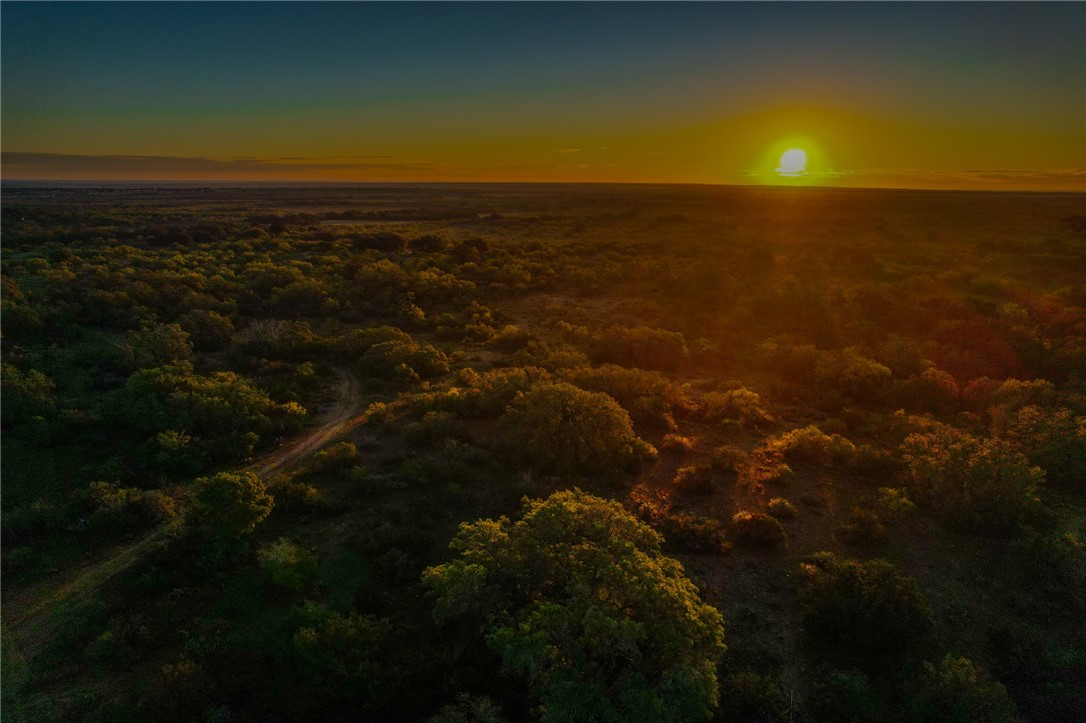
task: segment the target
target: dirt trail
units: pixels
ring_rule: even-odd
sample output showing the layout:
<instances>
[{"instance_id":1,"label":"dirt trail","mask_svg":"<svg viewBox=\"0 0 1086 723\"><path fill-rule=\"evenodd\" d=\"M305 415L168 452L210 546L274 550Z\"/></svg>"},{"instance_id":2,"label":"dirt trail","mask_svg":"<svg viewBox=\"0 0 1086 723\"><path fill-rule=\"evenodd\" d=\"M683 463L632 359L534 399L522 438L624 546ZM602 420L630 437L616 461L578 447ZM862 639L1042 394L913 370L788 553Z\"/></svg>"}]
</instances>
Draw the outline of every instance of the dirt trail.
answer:
<instances>
[{"instance_id":1,"label":"dirt trail","mask_svg":"<svg viewBox=\"0 0 1086 723\"><path fill-rule=\"evenodd\" d=\"M158 545L164 543L169 527L162 527L140 539L100 551L90 560L74 568L60 572L15 591L9 591L8 586L3 589L3 643L6 661L20 669L45 648L55 635L57 624L54 612L66 602L86 595L140 560ZM345 370L337 368L335 372L338 379L334 404L320 412L316 426L308 430L306 434L271 452L243 468L264 477L292 468L318 448L357 425L363 419L359 407L360 389L358 381ZM6 670L5 674L22 672Z\"/></svg>"}]
</instances>

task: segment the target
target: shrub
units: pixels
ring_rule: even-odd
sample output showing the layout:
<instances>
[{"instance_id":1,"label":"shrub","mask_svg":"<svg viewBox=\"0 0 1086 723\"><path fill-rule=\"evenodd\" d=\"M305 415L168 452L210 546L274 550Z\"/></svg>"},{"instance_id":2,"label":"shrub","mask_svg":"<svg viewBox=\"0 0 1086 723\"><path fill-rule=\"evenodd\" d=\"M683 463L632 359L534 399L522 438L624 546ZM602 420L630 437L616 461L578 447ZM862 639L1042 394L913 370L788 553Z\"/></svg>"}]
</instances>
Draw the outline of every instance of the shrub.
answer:
<instances>
[{"instance_id":1,"label":"shrub","mask_svg":"<svg viewBox=\"0 0 1086 723\"><path fill-rule=\"evenodd\" d=\"M227 473L223 472L210 477L203 477L196 480L194 502L190 515L194 523L216 535L239 536L252 532L258 524L266 518L273 508L274 500L258 476L250 472Z\"/></svg>"},{"instance_id":2,"label":"shrub","mask_svg":"<svg viewBox=\"0 0 1086 723\"><path fill-rule=\"evenodd\" d=\"M417 422L408 425L405 429L405 436L410 442L418 444L435 444L457 436L457 432L460 427L452 413L439 411L429 411Z\"/></svg>"},{"instance_id":3,"label":"shrub","mask_svg":"<svg viewBox=\"0 0 1086 723\"><path fill-rule=\"evenodd\" d=\"M1014 723L1020 720L1014 705L1003 685L979 671L970 659L947 654L937 663L925 662L923 679L919 694L911 706L910 719L943 723Z\"/></svg>"},{"instance_id":4,"label":"shrub","mask_svg":"<svg viewBox=\"0 0 1086 723\"><path fill-rule=\"evenodd\" d=\"M659 425L663 416L677 409L685 408L686 403L682 388L658 372L627 368L613 364L604 364L598 367L572 369L562 373L562 378L584 389L608 394L618 401L630 414L633 419L642 423Z\"/></svg>"},{"instance_id":5,"label":"shrub","mask_svg":"<svg viewBox=\"0 0 1086 723\"><path fill-rule=\"evenodd\" d=\"M711 422L722 419L734 419L749 427L756 427L771 420L770 416L761 406L761 399L758 394L745 388L741 388L722 392L711 392L703 399L701 407L703 417Z\"/></svg>"},{"instance_id":6,"label":"shrub","mask_svg":"<svg viewBox=\"0 0 1086 723\"><path fill-rule=\"evenodd\" d=\"M731 537L739 544L748 547L775 547L786 540L787 535L779 520L768 514L760 512L740 511L733 516L731 522Z\"/></svg>"},{"instance_id":7,"label":"shrub","mask_svg":"<svg viewBox=\"0 0 1086 723\"><path fill-rule=\"evenodd\" d=\"M387 341L372 345L357 362L361 372L385 379L410 380L431 378L447 373L449 369L449 361L446 355L432 346L421 346L415 342Z\"/></svg>"},{"instance_id":8,"label":"shrub","mask_svg":"<svg viewBox=\"0 0 1086 723\"><path fill-rule=\"evenodd\" d=\"M409 242L409 246L412 251L426 252L429 253L439 252L447 250L451 245L449 241L443 237L431 234L427 234L413 239Z\"/></svg>"},{"instance_id":9,"label":"shrub","mask_svg":"<svg viewBox=\"0 0 1086 723\"><path fill-rule=\"evenodd\" d=\"M629 416L609 395L586 391L567 383L540 382L515 397L501 421L505 447L513 454L546 471L558 473L589 474L604 474L633 469L641 462L655 457L655 449L635 435Z\"/></svg>"},{"instance_id":10,"label":"shrub","mask_svg":"<svg viewBox=\"0 0 1086 723\"><path fill-rule=\"evenodd\" d=\"M740 721L776 720L789 710L789 701L777 680L770 676L748 669L743 669L730 674L723 680L721 714L725 720Z\"/></svg>"},{"instance_id":11,"label":"shrub","mask_svg":"<svg viewBox=\"0 0 1086 723\"><path fill-rule=\"evenodd\" d=\"M475 697L464 694L459 694L455 702L444 706L433 716L428 719L426 723L508 723L508 719L502 716L500 707L487 696Z\"/></svg>"},{"instance_id":12,"label":"shrub","mask_svg":"<svg viewBox=\"0 0 1086 723\"><path fill-rule=\"evenodd\" d=\"M726 473L738 473L749 463L749 455L742 449L738 447L730 445L724 445L718 447L713 450L710 463L714 470Z\"/></svg>"},{"instance_id":13,"label":"shrub","mask_svg":"<svg viewBox=\"0 0 1086 723\"><path fill-rule=\"evenodd\" d=\"M848 541L859 546L872 546L885 544L889 539L887 529L875 510L862 507L853 507L846 522L838 528L838 533Z\"/></svg>"},{"instance_id":14,"label":"shrub","mask_svg":"<svg viewBox=\"0 0 1086 723\"><path fill-rule=\"evenodd\" d=\"M354 443L345 441L334 444L320 451L314 455L309 465L315 472L326 473L342 471L354 465L357 455L357 448Z\"/></svg>"},{"instance_id":15,"label":"shrub","mask_svg":"<svg viewBox=\"0 0 1086 723\"><path fill-rule=\"evenodd\" d=\"M268 488L273 495L277 509L287 512L294 512L304 510L314 510L322 508L325 504L324 496L317 488L310 484L285 476L273 479Z\"/></svg>"},{"instance_id":16,"label":"shrub","mask_svg":"<svg viewBox=\"0 0 1086 723\"><path fill-rule=\"evenodd\" d=\"M879 512L886 518L892 520L901 519L915 513L916 507L909 498L905 489L883 487L878 490L876 505Z\"/></svg>"},{"instance_id":17,"label":"shrub","mask_svg":"<svg viewBox=\"0 0 1086 723\"><path fill-rule=\"evenodd\" d=\"M764 481L767 483L784 484L788 484L795 480L796 475L793 469L787 464L780 464L765 474Z\"/></svg>"},{"instance_id":18,"label":"shrub","mask_svg":"<svg viewBox=\"0 0 1086 723\"><path fill-rule=\"evenodd\" d=\"M1038 505L1037 488L1043 482L1044 474L1039 468L1031 467L1025 457L1002 442L979 438L945 425L933 423L927 432L910 434L904 441L902 448L909 475L909 492L918 502L931 506L949 522L971 529L999 534L1009 534L1023 517Z\"/></svg>"},{"instance_id":19,"label":"shrub","mask_svg":"<svg viewBox=\"0 0 1086 723\"><path fill-rule=\"evenodd\" d=\"M489 647L499 655L507 669L524 677L534 697L543 705L543 720L620 720L687 721L708 720L717 703L716 661L724 650L722 620L717 610L701 602L695 586L683 575L681 564L660 554L661 536L628 514L621 505L574 490L554 493L548 499L526 501L521 520L483 520L462 526L450 546L461 555L455 560L426 570L422 580L436 594L436 617L478 624Z\"/></svg>"},{"instance_id":20,"label":"shrub","mask_svg":"<svg viewBox=\"0 0 1086 723\"><path fill-rule=\"evenodd\" d=\"M836 721L853 721L857 723L880 723L888 718L882 702L876 692L871 689L867 676L856 670L843 671L834 669L824 678L816 683L808 697L808 705L811 711L819 720Z\"/></svg>"},{"instance_id":21,"label":"shrub","mask_svg":"<svg viewBox=\"0 0 1086 723\"><path fill-rule=\"evenodd\" d=\"M1026 455L1030 462L1045 470L1047 483L1071 491L1086 491L1086 416L1075 417L1071 411L1063 408L1051 411L1033 405L1020 408L1011 419L1005 437Z\"/></svg>"},{"instance_id":22,"label":"shrub","mask_svg":"<svg viewBox=\"0 0 1086 723\"><path fill-rule=\"evenodd\" d=\"M499 351L506 353L513 353L526 347L534 338L531 332L513 325L506 325L490 339L489 345Z\"/></svg>"},{"instance_id":23,"label":"shrub","mask_svg":"<svg viewBox=\"0 0 1086 723\"><path fill-rule=\"evenodd\" d=\"M502 414L518 394L528 391L535 383L551 380L550 374L544 370L537 367L516 367L490 370L481 374L469 369L458 372L457 386L450 390L440 402L442 407L464 417L490 417Z\"/></svg>"},{"instance_id":24,"label":"shrub","mask_svg":"<svg viewBox=\"0 0 1086 723\"><path fill-rule=\"evenodd\" d=\"M931 613L927 603L913 580L899 575L891 564L884 560L861 562L843 559L829 552L819 552L801 566L808 579L801 593L805 628L814 643L861 663L869 664L916 648L928 633L932 625Z\"/></svg>"},{"instance_id":25,"label":"shrub","mask_svg":"<svg viewBox=\"0 0 1086 723\"><path fill-rule=\"evenodd\" d=\"M795 518L798 514L798 510L791 502L783 498L778 497L770 499L767 505L767 509L774 517L781 518Z\"/></svg>"},{"instance_id":26,"label":"shrub","mask_svg":"<svg viewBox=\"0 0 1086 723\"><path fill-rule=\"evenodd\" d=\"M656 525L668 543L677 548L688 552L705 553L717 553L727 549L726 537L719 521L712 518L686 513L668 513L661 516Z\"/></svg>"},{"instance_id":27,"label":"shrub","mask_svg":"<svg viewBox=\"0 0 1086 723\"><path fill-rule=\"evenodd\" d=\"M707 494L712 492L719 480L719 476L715 474L713 468L707 465L693 465L681 467L677 472L673 484L677 489L698 494Z\"/></svg>"},{"instance_id":28,"label":"shrub","mask_svg":"<svg viewBox=\"0 0 1086 723\"><path fill-rule=\"evenodd\" d=\"M797 463L817 464L823 466L843 466L855 458L856 447L847 439L837 434L827 435L814 424L806 427L792 430L781 437L775 442L783 449L785 461L790 464Z\"/></svg>"},{"instance_id":29,"label":"shrub","mask_svg":"<svg viewBox=\"0 0 1086 723\"><path fill-rule=\"evenodd\" d=\"M262 547L258 554L261 566L272 582L293 591L299 591L308 584L316 573L317 565L317 555L286 538L279 538L278 540Z\"/></svg>"},{"instance_id":30,"label":"shrub","mask_svg":"<svg viewBox=\"0 0 1086 723\"><path fill-rule=\"evenodd\" d=\"M90 485L89 490L90 503L95 507L91 517L92 525L117 528L143 527L163 523L173 519L178 515L175 500L159 490L141 490L134 488L121 487L118 483L96 482Z\"/></svg>"},{"instance_id":31,"label":"shrub","mask_svg":"<svg viewBox=\"0 0 1086 723\"><path fill-rule=\"evenodd\" d=\"M590 346L590 355L596 363L608 363L664 371L674 371L684 364L690 355L685 340L681 333L643 326L629 327L615 325L603 332Z\"/></svg>"},{"instance_id":32,"label":"shrub","mask_svg":"<svg viewBox=\"0 0 1086 723\"><path fill-rule=\"evenodd\" d=\"M695 443L692 438L670 433L664 436L660 445L662 449L670 451L689 452L694 451Z\"/></svg>"},{"instance_id":33,"label":"shrub","mask_svg":"<svg viewBox=\"0 0 1086 723\"><path fill-rule=\"evenodd\" d=\"M369 328L355 329L336 338L332 342L332 347L337 358L346 361L355 361L368 351L373 346L380 343L394 341L408 344L413 342L411 335L396 327L390 326L379 326Z\"/></svg>"}]
</instances>

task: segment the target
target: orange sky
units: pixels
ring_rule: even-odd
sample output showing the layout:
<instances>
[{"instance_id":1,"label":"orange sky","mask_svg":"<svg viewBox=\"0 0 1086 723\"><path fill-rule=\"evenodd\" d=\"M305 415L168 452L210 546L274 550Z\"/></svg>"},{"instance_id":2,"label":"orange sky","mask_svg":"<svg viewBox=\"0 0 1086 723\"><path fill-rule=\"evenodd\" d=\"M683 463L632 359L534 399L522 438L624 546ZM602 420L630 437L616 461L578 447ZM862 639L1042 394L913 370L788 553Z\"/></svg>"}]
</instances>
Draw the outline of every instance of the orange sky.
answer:
<instances>
[{"instance_id":1,"label":"orange sky","mask_svg":"<svg viewBox=\"0 0 1086 723\"><path fill-rule=\"evenodd\" d=\"M5 180L603 181L608 182L754 183L943 188L1086 190L1086 3L922 3L467 4L5 4L2 31L2 175ZM774 172L782 152L793 145L808 152L808 175L784 179Z\"/></svg>"}]
</instances>

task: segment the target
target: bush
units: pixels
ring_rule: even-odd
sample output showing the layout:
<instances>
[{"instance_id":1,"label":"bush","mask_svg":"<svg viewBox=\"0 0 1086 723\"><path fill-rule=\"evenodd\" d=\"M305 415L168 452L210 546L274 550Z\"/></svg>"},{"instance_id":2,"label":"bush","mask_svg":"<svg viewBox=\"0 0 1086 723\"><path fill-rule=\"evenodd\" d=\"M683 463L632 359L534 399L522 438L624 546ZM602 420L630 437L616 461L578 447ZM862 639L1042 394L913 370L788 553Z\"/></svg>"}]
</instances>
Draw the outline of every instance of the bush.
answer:
<instances>
[{"instance_id":1,"label":"bush","mask_svg":"<svg viewBox=\"0 0 1086 723\"><path fill-rule=\"evenodd\" d=\"M681 550L698 553L716 553L724 551L728 548L724 532L719 521L712 518L686 513L666 513L660 517L656 525L664 537L667 543Z\"/></svg>"},{"instance_id":2,"label":"bush","mask_svg":"<svg viewBox=\"0 0 1086 723\"><path fill-rule=\"evenodd\" d=\"M421 346L415 342L387 341L371 345L358 361L358 368L363 373L386 379L406 380L425 379L443 375L449 371L449 361L447 356L432 346Z\"/></svg>"},{"instance_id":3,"label":"bush","mask_svg":"<svg viewBox=\"0 0 1086 723\"><path fill-rule=\"evenodd\" d=\"M590 720L707 721L717 703L716 663L724 650L721 614L701 601L693 584L683 574L681 564L660 554L661 536L628 514L621 505L574 490L554 493L548 499L526 501L521 520L483 520L462 526L450 546L460 554L456 560L426 570L422 580L435 594L437 618L479 625L489 647L500 656L507 670L523 676L542 708L543 721Z\"/></svg>"},{"instance_id":4,"label":"bush","mask_svg":"<svg viewBox=\"0 0 1086 723\"><path fill-rule=\"evenodd\" d=\"M508 719L501 715L501 708L488 697L473 697L466 694L459 694L455 703L443 706L436 714L428 719L426 723L508 723Z\"/></svg>"},{"instance_id":5,"label":"bush","mask_svg":"<svg viewBox=\"0 0 1086 723\"><path fill-rule=\"evenodd\" d=\"M760 512L740 511L733 516L731 522L731 537L739 544L748 547L774 547L787 540L787 534L779 520L768 514Z\"/></svg>"},{"instance_id":6,"label":"bush","mask_svg":"<svg viewBox=\"0 0 1086 723\"><path fill-rule=\"evenodd\" d=\"M720 479L711 466L701 465L686 466L679 468L673 481L675 488L684 491L699 494L708 494L713 491Z\"/></svg>"},{"instance_id":7,"label":"bush","mask_svg":"<svg viewBox=\"0 0 1086 723\"><path fill-rule=\"evenodd\" d=\"M904 441L902 448L909 475L909 492L918 502L932 507L949 522L969 529L998 534L1010 534L1023 517L1038 506L1037 489L1044 479L1043 471L1030 465L1025 457L1002 442L974 437L964 432L942 424L932 423L928 431L909 435Z\"/></svg>"},{"instance_id":8,"label":"bush","mask_svg":"<svg viewBox=\"0 0 1086 723\"><path fill-rule=\"evenodd\" d=\"M783 450L785 460L788 464L803 463L825 466L840 466L847 465L855 458L856 448L849 440L837 434L827 435L814 424L806 427L792 430L776 440L776 444Z\"/></svg>"},{"instance_id":9,"label":"bush","mask_svg":"<svg viewBox=\"0 0 1086 723\"><path fill-rule=\"evenodd\" d=\"M1086 416L1075 417L1070 410L1060 408L1050 412L1032 404L1018 410L1009 423L1005 437L1025 454L1031 463L1046 471L1046 481L1051 485L1073 492L1086 492Z\"/></svg>"},{"instance_id":10,"label":"bush","mask_svg":"<svg viewBox=\"0 0 1086 723\"><path fill-rule=\"evenodd\" d=\"M424 414L420 420L407 426L404 431L407 440L416 444L436 444L450 438L456 438L461 427L457 422L455 415L449 412L431 411Z\"/></svg>"},{"instance_id":11,"label":"bush","mask_svg":"<svg viewBox=\"0 0 1086 723\"><path fill-rule=\"evenodd\" d=\"M194 502L190 515L191 522L215 535L238 536L250 533L267 517L274 505L274 499L268 494L264 484L256 474L249 472L227 473L223 472L210 477L203 477L196 480Z\"/></svg>"},{"instance_id":12,"label":"bush","mask_svg":"<svg viewBox=\"0 0 1086 723\"><path fill-rule=\"evenodd\" d=\"M692 438L670 433L664 436L661 442L661 448L668 451L689 452L694 451L695 443Z\"/></svg>"},{"instance_id":13,"label":"bush","mask_svg":"<svg viewBox=\"0 0 1086 723\"><path fill-rule=\"evenodd\" d=\"M748 427L757 427L762 424L771 421L771 417L761 406L761 399L758 394L745 388L741 388L724 392L712 392L706 395L701 406L703 418L712 421L723 419L733 419Z\"/></svg>"},{"instance_id":14,"label":"bush","mask_svg":"<svg viewBox=\"0 0 1086 723\"><path fill-rule=\"evenodd\" d=\"M778 518L793 518L798 515L798 511L796 507L786 499L778 497L770 499L767 505L767 510L774 516Z\"/></svg>"},{"instance_id":15,"label":"bush","mask_svg":"<svg viewBox=\"0 0 1086 723\"><path fill-rule=\"evenodd\" d=\"M319 473L329 473L340 472L354 465L357 458L357 446L351 442L339 442L320 451L314 455L309 465L312 470Z\"/></svg>"},{"instance_id":16,"label":"bush","mask_svg":"<svg viewBox=\"0 0 1086 723\"><path fill-rule=\"evenodd\" d=\"M833 670L824 678L815 684L808 698L808 705L811 711L819 720L836 721L853 721L857 723L881 723L889 718L877 693L871 689L867 676L856 670L845 671Z\"/></svg>"},{"instance_id":17,"label":"bush","mask_svg":"<svg viewBox=\"0 0 1086 723\"><path fill-rule=\"evenodd\" d=\"M268 488L275 498L276 509L287 512L308 511L320 509L325 506L326 502L322 493L313 485L288 477L280 477L272 480Z\"/></svg>"},{"instance_id":18,"label":"bush","mask_svg":"<svg viewBox=\"0 0 1086 723\"><path fill-rule=\"evenodd\" d=\"M614 325L604 332L591 344L590 355L595 363L610 363L627 366L664 371L674 371L683 365L690 355L683 334L644 326L628 327Z\"/></svg>"},{"instance_id":19,"label":"bush","mask_svg":"<svg viewBox=\"0 0 1086 723\"><path fill-rule=\"evenodd\" d=\"M816 554L801 566L808 580L801 593L805 629L813 642L858 664L869 665L917 648L926 637L932 626L931 612L925 599L912 579L899 575L891 564L884 560L861 562L843 559L831 553L823 552Z\"/></svg>"},{"instance_id":20,"label":"bush","mask_svg":"<svg viewBox=\"0 0 1086 723\"><path fill-rule=\"evenodd\" d=\"M123 529L135 527L144 527L168 522L178 516L175 500L159 490L141 490L134 488L121 487L118 483L96 482L90 485L89 492L90 502L95 507L90 519L93 525L98 526Z\"/></svg>"},{"instance_id":21,"label":"bush","mask_svg":"<svg viewBox=\"0 0 1086 723\"><path fill-rule=\"evenodd\" d=\"M889 539L887 529L875 510L862 507L852 507L847 522L838 527L838 533L848 541L859 546L873 546L885 544Z\"/></svg>"},{"instance_id":22,"label":"bush","mask_svg":"<svg viewBox=\"0 0 1086 723\"><path fill-rule=\"evenodd\" d=\"M561 374L562 378L584 389L608 394L618 401L630 414L635 421L659 426L664 415L687 406L682 388L658 372L627 368L613 364L604 364L595 368L579 368L566 371Z\"/></svg>"},{"instance_id":23,"label":"bush","mask_svg":"<svg viewBox=\"0 0 1086 723\"><path fill-rule=\"evenodd\" d=\"M793 469L788 464L780 464L768 472L763 479L766 483L777 484L788 484L795 480L796 475Z\"/></svg>"},{"instance_id":24,"label":"bush","mask_svg":"<svg viewBox=\"0 0 1086 723\"><path fill-rule=\"evenodd\" d=\"M725 721L750 721L777 720L789 710L789 700L776 679L749 669L744 669L730 674L723 680L721 713Z\"/></svg>"},{"instance_id":25,"label":"bush","mask_svg":"<svg viewBox=\"0 0 1086 723\"><path fill-rule=\"evenodd\" d=\"M904 489L883 487L879 489L876 504L878 510L886 519L895 520L904 518L914 513L916 508Z\"/></svg>"},{"instance_id":26,"label":"bush","mask_svg":"<svg viewBox=\"0 0 1086 723\"><path fill-rule=\"evenodd\" d=\"M749 455L742 449L738 447L730 445L722 445L713 450L710 463L714 470L725 473L738 473L749 463Z\"/></svg>"},{"instance_id":27,"label":"bush","mask_svg":"<svg viewBox=\"0 0 1086 723\"><path fill-rule=\"evenodd\" d=\"M922 686L911 707L910 720L944 723L1014 723L1020 720L1014 705L1003 686L978 670L970 659L947 654L937 663L925 662Z\"/></svg>"},{"instance_id":28,"label":"bush","mask_svg":"<svg viewBox=\"0 0 1086 723\"><path fill-rule=\"evenodd\" d=\"M316 573L317 565L317 558L315 554L286 538L280 538L274 542L262 547L258 554L262 568L272 582L293 591L299 591L308 584Z\"/></svg>"},{"instance_id":29,"label":"bush","mask_svg":"<svg viewBox=\"0 0 1086 723\"><path fill-rule=\"evenodd\" d=\"M631 471L641 462L655 457L655 449L635 435L629 416L609 395L585 391L567 383L540 382L515 397L501 421L505 447L514 455L545 471L557 473L586 474L611 474L620 470Z\"/></svg>"},{"instance_id":30,"label":"bush","mask_svg":"<svg viewBox=\"0 0 1086 723\"><path fill-rule=\"evenodd\" d=\"M535 339L531 332L513 325L506 325L490 339L489 345L493 348L504 353L514 353L524 348Z\"/></svg>"}]
</instances>

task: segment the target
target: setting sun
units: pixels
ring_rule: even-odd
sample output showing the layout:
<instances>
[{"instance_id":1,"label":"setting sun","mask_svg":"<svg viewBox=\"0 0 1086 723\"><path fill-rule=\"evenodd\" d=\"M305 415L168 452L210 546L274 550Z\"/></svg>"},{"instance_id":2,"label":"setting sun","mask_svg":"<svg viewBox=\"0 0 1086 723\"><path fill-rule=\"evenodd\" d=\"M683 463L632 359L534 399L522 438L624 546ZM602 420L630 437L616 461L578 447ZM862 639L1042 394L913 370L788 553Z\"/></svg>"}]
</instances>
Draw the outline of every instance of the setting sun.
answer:
<instances>
[{"instance_id":1,"label":"setting sun","mask_svg":"<svg viewBox=\"0 0 1086 723\"><path fill-rule=\"evenodd\" d=\"M806 175L807 155L805 151L797 148L791 148L783 153L780 159L780 165L776 170L779 175L786 177L797 177Z\"/></svg>"}]
</instances>

